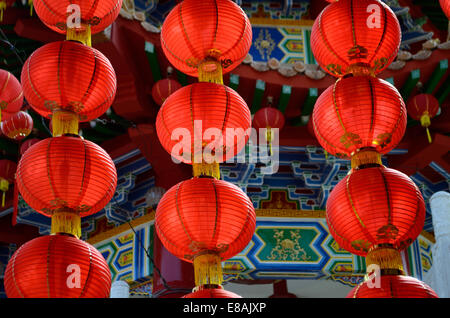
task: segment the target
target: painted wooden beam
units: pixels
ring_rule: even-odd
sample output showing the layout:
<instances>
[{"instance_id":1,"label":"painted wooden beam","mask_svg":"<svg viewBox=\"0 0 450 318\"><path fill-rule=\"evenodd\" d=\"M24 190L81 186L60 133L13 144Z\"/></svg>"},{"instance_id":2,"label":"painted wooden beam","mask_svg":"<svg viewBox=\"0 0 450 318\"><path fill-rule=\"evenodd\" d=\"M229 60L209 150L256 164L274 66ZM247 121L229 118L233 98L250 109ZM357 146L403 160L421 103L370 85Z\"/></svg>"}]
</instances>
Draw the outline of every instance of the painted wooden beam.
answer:
<instances>
[{"instance_id":1,"label":"painted wooden beam","mask_svg":"<svg viewBox=\"0 0 450 318\"><path fill-rule=\"evenodd\" d=\"M287 85L283 85L282 88L280 96L279 101L278 109L283 113L285 113L287 107L290 99L292 90L291 86Z\"/></svg>"},{"instance_id":2,"label":"painted wooden beam","mask_svg":"<svg viewBox=\"0 0 450 318\"><path fill-rule=\"evenodd\" d=\"M162 77L158 59L155 49L155 46L150 42L146 41L145 44L145 50L147 58L148 61L152 72L152 76L154 81L155 82L159 81Z\"/></svg>"},{"instance_id":3,"label":"painted wooden beam","mask_svg":"<svg viewBox=\"0 0 450 318\"><path fill-rule=\"evenodd\" d=\"M262 102L265 90L265 86L266 86L264 81L258 79L256 82L253 99L251 109L251 113L253 114L262 107Z\"/></svg>"},{"instance_id":4,"label":"painted wooden beam","mask_svg":"<svg viewBox=\"0 0 450 318\"><path fill-rule=\"evenodd\" d=\"M438 100L440 105L442 105L442 104L447 97L449 96L450 90L450 75L441 86L437 92L436 92L435 96Z\"/></svg>"},{"instance_id":5,"label":"painted wooden beam","mask_svg":"<svg viewBox=\"0 0 450 318\"><path fill-rule=\"evenodd\" d=\"M238 90L239 82L239 75L235 74L230 74L230 78L229 87L236 91Z\"/></svg>"},{"instance_id":6,"label":"painted wooden beam","mask_svg":"<svg viewBox=\"0 0 450 318\"><path fill-rule=\"evenodd\" d=\"M303 105L302 110L302 116L309 116L311 115L314 108L314 106L318 97L318 89L316 88L309 88L308 91L307 96Z\"/></svg>"},{"instance_id":7,"label":"painted wooden beam","mask_svg":"<svg viewBox=\"0 0 450 318\"><path fill-rule=\"evenodd\" d=\"M447 71L448 69L448 59L444 59L446 60L441 60L438 65L433 72L430 78L424 87L424 92L430 94L432 94L443 77Z\"/></svg>"},{"instance_id":8,"label":"painted wooden beam","mask_svg":"<svg viewBox=\"0 0 450 318\"><path fill-rule=\"evenodd\" d=\"M407 101L411 93L420 79L420 69L416 69L416 70L411 71L406 81L400 90L400 94L401 94L405 102Z\"/></svg>"}]
</instances>

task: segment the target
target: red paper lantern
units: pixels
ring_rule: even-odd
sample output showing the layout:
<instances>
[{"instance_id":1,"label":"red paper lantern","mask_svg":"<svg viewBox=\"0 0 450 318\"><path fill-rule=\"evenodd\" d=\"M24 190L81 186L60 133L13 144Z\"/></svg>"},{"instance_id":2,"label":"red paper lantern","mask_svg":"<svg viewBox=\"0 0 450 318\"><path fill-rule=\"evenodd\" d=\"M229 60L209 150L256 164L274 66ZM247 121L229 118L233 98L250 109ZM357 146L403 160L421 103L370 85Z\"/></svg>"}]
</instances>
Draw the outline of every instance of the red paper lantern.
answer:
<instances>
[{"instance_id":1,"label":"red paper lantern","mask_svg":"<svg viewBox=\"0 0 450 318\"><path fill-rule=\"evenodd\" d=\"M4 120L8 118L13 114L19 111L23 104L23 94L22 87L20 83L10 72L0 69L0 119Z\"/></svg>"},{"instance_id":2,"label":"red paper lantern","mask_svg":"<svg viewBox=\"0 0 450 318\"><path fill-rule=\"evenodd\" d=\"M449 20L450 18L450 1L448 0L438 0L440 1L440 5L443 11Z\"/></svg>"},{"instance_id":3,"label":"red paper lantern","mask_svg":"<svg viewBox=\"0 0 450 318\"><path fill-rule=\"evenodd\" d=\"M242 298L242 297L232 292L225 290L222 288L203 288L198 290L184 296L181 298Z\"/></svg>"},{"instance_id":4,"label":"red paper lantern","mask_svg":"<svg viewBox=\"0 0 450 318\"><path fill-rule=\"evenodd\" d=\"M407 111L410 117L421 122L421 125L426 128L429 141L431 144L431 137L428 128L431 123L431 118L436 116L439 109L439 102L433 95L429 94L420 94L411 98L407 103Z\"/></svg>"},{"instance_id":5,"label":"red paper lantern","mask_svg":"<svg viewBox=\"0 0 450 318\"><path fill-rule=\"evenodd\" d=\"M381 154L385 154L394 149L403 137L406 128L407 120L406 108L400 94L393 85L381 79L369 76L356 76L339 79L322 93L317 100L314 108L312 117L315 134L322 147L329 153L338 157L347 158L354 156L361 149L368 148L376 151Z\"/></svg>"},{"instance_id":6,"label":"red paper lantern","mask_svg":"<svg viewBox=\"0 0 450 318\"><path fill-rule=\"evenodd\" d=\"M332 191L327 201L326 218L330 232L340 247L356 255L366 256L368 251L378 246L389 246L398 250L402 250L413 242L422 231L425 217L425 206L423 198L418 188L408 176L396 170L380 166L380 167L367 168L354 171L338 183Z\"/></svg>"},{"instance_id":7,"label":"red paper lantern","mask_svg":"<svg viewBox=\"0 0 450 318\"><path fill-rule=\"evenodd\" d=\"M180 83L175 80L168 78L157 81L153 86L152 91L152 95L153 99L157 104L161 106L168 97L177 90L183 86Z\"/></svg>"},{"instance_id":8,"label":"red paper lantern","mask_svg":"<svg viewBox=\"0 0 450 318\"><path fill-rule=\"evenodd\" d=\"M254 232L256 219L254 207L247 195L238 187L228 182L211 178L193 178L177 184L167 191L158 204L155 219L155 228L162 243L170 253L183 260L194 263L197 286L208 284L220 285L222 279L221 262L235 255L244 249L251 239ZM206 272L214 276L207 282L201 278ZM214 268L208 270L204 268Z\"/></svg>"},{"instance_id":9,"label":"red paper lantern","mask_svg":"<svg viewBox=\"0 0 450 318\"><path fill-rule=\"evenodd\" d=\"M108 298L111 286L111 274L105 259L95 247L79 239L66 235L55 234L36 238L22 245L13 255L9 261L5 273L4 283L6 293L8 298Z\"/></svg>"},{"instance_id":10,"label":"red paper lantern","mask_svg":"<svg viewBox=\"0 0 450 318\"><path fill-rule=\"evenodd\" d=\"M382 275L377 278L381 281L379 287L368 285L371 284L375 284L375 280L376 278L371 281L366 281L353 288L346 298L438 298L437 294L426 284L413 277L398 275Z\"/></svg>"},{"instance_id":11,"label":"red paper lantern","mask_svg":"<svg viewBox=\"0 0 450 318\"><path fill-rule=\"evenodd\" d=\"M5 159L1 159L0 162L0 191L3 192L2 195L2 208L5 204L5 199L6 193L9 189L9 185L14 182L16 169L17 169L17 164L14 162L10 160Z\"/></svg>"},{"instance_id":12,"label":"red paper lantern","mask_svg":"<svg viewBox=\"0 0 450 318\"><path fill-rule=\"evenodd\" d=\"M41 140L37 138L30 138L32 139L28 139L22 142L20 146L20 154L23 155L30 147L36 143L40 142Z\"/></svg>"},{"instance_id":13,"label":"red paper lantern","mask_svg":"<svg viewBox=\"0 0 450 318\"><path fill-rule=\"evenodd\" d=\"M158 137L165 150L178 160L190 164L195 163L197 159L192 160L194 155L204 153L204 149L216 157L219 163L231 159L242 150L248 140L251 126L251 116L250 111L242 97L232 89L224 85L212 83L196 83L181 88L172 94L161 107L157 116L156 125ZM199 150L195 148L197 141ZM223 152L219 158L219 150ZM207 137L209 132L214 134ZM182 135L189 133L186 138ZM218 133L222 136L213 136ZM171 137L175 131L174 139Z\"/></svg>"},{"instance_id":14,"label":"red paper lantern","mask_svg":"<svg viewBox=\"0 0 450 318\"><path fill-rule=\"evenodd\" d=\"M78 134L78 121L85 122L99 117L109 108L114 99L116 91L116 75L110 62L100 51L73 41L60 41L46 44L34 52L26 61L22 70L21 79L25 97L33 109L46 118L59 119L53 122L54 134L59 135L65 133ZM57 125L55 130L55 122L62 122Z\"/></svg>"},{"instance_id":15,"label":"red paper lantern","mask_svg":"<svg viewBox=\"0 0 450 318\"><path fill-rule=\"evenodd\" d=\"M33 119L28 113L23 111L19 111L1 123L1 130L4 135L11 139L17 140L21 140L26 137L30 134L33 128Z\"/></svg>"},{"instance_id":16,"label":"red paper lantern","mask_svg":"<svg viewBox=\"0 0 450 318\"><path fill-rule=\"evenodd\" d=\"M99 1L87 0L34 0L33 4L37 14L43 23L53 30L59 33L66 33L67 29L72 28L72 24L76 22L77 14L79 14L80 26L73 26L73 28L79 29L83 29L89 26L92 34L102 31L107 27L112 24L117 17L122 7L122 0L103 0ZM77 9L74 5L78 6L78 11Z\"/></svg>"},{"instance_id":17,"label":"red paper lantern","mask_svg":"<svg viewBox=\"0 0 450 318\"><path fill-rule=\"evenodd\" d=\"M267 128L277 128L281 130L284 126L285 122L284 114L276 108L270 107L265 107L260 109L254 114L252 126L256 129Z\"/></svg>"},{"instance_id":18,"label":"red paper lantern","mask_svg":"<svg viewBox=\"0 0 450 318\"><path fill-rule=\"evenodd\" d=\"M396 58L401 40L401 29L394 12L383 2L376 0L340 0L327 6L315 20L311 34L311 46L315 59L321 67L333 76L342 76L348 73L366 73L377 74L386 68Z\"/></svg>"},{"instance_id":19,"label":"red paper lantern","mask_svg":"<svg viewBox=\"0 0 450 318\"><path fill-rule=\"evenodd\" d=\"M199 77L200 81L212 81L220 83L222 81L216 81L216 77L221 79L222 75L229 72L241 63L246 56L252 43L252 31L249 19L240 7L231 0L224 0L220 1L212 0L199 1L195 0L185 0L173 8L164 21L161 32L161 40L163 51L172 65L182 72L191 76Z\"/></svg>"},{"instance_id":20,"label":"red paper lantern","mask_svg":"<svg viewBox=\"0 0 450 318\"><path fill-rule=\"evenodd\" d=\"M114 195L117 182L117 172L114 164L107 152L97 145L80 137L61 136L45 139L35 144L24 153L18 165L16 182L20 193L25 201L36 211L47 216L52 216L52 228L54 217L59 215L63 216L72 215L76 222L80 222L79 217L91 215L103 209ZM76 228L72 234L79 236L81 228Z\"/></svg>"}]
</instances>

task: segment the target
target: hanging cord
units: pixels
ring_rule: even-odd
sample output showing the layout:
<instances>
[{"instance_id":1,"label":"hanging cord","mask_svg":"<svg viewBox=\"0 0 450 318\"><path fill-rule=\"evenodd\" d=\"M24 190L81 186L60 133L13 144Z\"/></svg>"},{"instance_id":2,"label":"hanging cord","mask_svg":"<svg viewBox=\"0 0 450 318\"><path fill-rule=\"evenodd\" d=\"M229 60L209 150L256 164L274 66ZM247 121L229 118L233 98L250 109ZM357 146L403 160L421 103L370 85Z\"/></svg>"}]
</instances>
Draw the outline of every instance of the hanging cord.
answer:
<instances>
[{"instance_id":1,"label":"hanging cord","mask_svg":"<svg viewBox=\"0 0 450 318\"><path fill-rule=\"evenodd\" d=\"M138 239L140 247L144 250L147 256L151 262L159 277L161 278L163 285L169 293L168 294L181 292L185 292L187 290L183 289L178 289L170 287L165 279L161 273L160 269L157 267L153 258L150 254L148 250L144 246L141 239L140 238ZM114 209L117 209L125 213L128 217L127 223L133 232L136 238L137 238L137 234L131 222L134 219L130 216L130 212L119 206L114 195L113 199L115 203ZM152 292L152 298L155 298L155 296Z\"/></svg>"}]
</instances>

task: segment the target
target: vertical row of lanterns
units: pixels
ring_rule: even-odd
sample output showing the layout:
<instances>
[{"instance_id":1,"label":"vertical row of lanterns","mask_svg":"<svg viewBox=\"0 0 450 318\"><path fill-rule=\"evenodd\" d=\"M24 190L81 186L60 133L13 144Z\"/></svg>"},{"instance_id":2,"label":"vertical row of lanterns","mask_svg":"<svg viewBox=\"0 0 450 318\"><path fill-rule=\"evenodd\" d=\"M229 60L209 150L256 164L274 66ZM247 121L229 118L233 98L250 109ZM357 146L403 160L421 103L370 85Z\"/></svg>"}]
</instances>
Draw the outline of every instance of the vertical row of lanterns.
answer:
<instances>
[{"instance_id":1,"label":"vertical row of lanterns","mask_svg":"<svg viewBox=\"0 0 450 318\"><path fill-rule=\"evenodd\" d=\"M117 182L116 168L108 153L100 147L78 135L78 122L94 120L104 113L112 104L116 91L116 77L112 65L102 53L91 47L90 35L101 31L113 22L119 13L123 0L109 0L97 1L81 0L77 2L56 0L50 1L34 0L34 7L41 21L50 28L66 35L67 40L46 44L32 53L23 66L21 80L24 96L34 111L51 120L52 137L33 144L23 153L17 168L16 181L19 192L28 205L39 213L51 218L51 234L34 239L21 246L10 259L5 274L5 290L8 297L16 298L101 298L110 296L111 274L105 259L93 246L81 240L81 218L99 212L113 197Z\"/></svg>"},{"instance_id":2,"label":"vertical row of lanterns","mask_svg":"<svg viewBox=\"0 0 450 318\"><path fill-rule=\"evenodd\" d=\"M327 201L326 218L329 230L339 246L351 253L365 257L368 270L375 266L379 269L375 278L380 284L372 288L368 279L351 291L348 297L438 297L428 286L414 278L405 275L400 252L410 245L420 233L423 227L425 215L425 204L419 189L409 177L398 171L383 166L381 156L396 147L405 133L407 117L406 107L399 93L394 86L376 76L392 62L398 51L401 38L401 30L395 15L390 8L379 0L340 0L330 4L320 13L313 26L311 40L313 54L322 68L337 78L336 82L322 93L317 100L312 117L314 131L319 142L329 154L351 160L351 171L332 191Z\"/></svg>"},{"instance_id":3,"label":"vertical row of lanterns","mask_svg":"<svg viewBox=\"0 0 450 318\"><path fill-rule=\"evenodd\" d=\"M246 56L251 46L252 32L249 20L240 7L230 0L185 0L174 7L165 20L161 32L162 49L171 64L181 72L198 78L199 82L178 89L164 101L157 116L156 127L159 140L172 159L193 165L193 178L179 183L166 192L157 206L155 221L156 231L166 249L180 259L193 263L196 286L191 294L184 296L188 298L234 298L239 296L223 289L222 261L239 253L250 241L254 231L256 219L253 204L245 193L238 187L220 179L219 164L237 155L244 147L249 137L246 133L235 135L231 133L239 130L245 133L251 126L251 117L249 108L237 92L223 84L223 75L236 67Z\"/></svg>"}]
</instances>

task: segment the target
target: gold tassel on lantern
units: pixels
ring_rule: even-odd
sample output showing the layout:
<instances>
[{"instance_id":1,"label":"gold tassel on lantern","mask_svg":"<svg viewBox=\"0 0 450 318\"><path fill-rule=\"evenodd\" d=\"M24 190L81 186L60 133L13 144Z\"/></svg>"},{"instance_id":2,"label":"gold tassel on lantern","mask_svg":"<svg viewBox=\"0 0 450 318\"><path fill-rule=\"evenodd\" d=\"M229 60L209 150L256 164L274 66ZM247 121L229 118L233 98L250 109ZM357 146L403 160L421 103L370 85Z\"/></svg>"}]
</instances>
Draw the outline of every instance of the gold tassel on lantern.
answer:
<instances>
[{"instance_id":1,"label":"gold tassel on lantern","mask_svg":"<svg viewBox=\"0 0 450 318\"><path fill-rule=\"evenodd\" d=\"M199 64L198 69L198 78L199 82L209 82L219 84L223 84L223 78L222 65L218 59L221 53L217 50L211 49L207 58Z\"/></svg>"},{"instance_id":2,"label":"gold tassel on lantern","mask_svg":"<svg viewBox=\"0 0 450 318\"><path fill-rule=\"evenodd\" d=\"M91 29L90 25L82 25L82 27L80 28L67 28L66 39L67 40L77 41L82 43L87 46L91 47Z\"/></svg>"},{"instance_id":3,"label":"gold tassel on lantern","mask_svg":"<svg viewBox=\"0 0 450 318\"><path fill-rule=\"evenodd\" d=\"M6 2L5 0L1 0L0 3L0 22L3 22L3 18L4 10L6 10L7 6Z\"/></svg>"},{"instance_id":4,"label":"gold tassel on lantern","mask_svg":"<svg viewBox=\"0 0 450 318\"><path fill-rule=\"evenodd\" d=\"M3 192L2 197L2 207L6 206L5 205L5 201L6 193L8 191L9 187L9 183L6 179L0 178L0 191L2 191Z\"/></svg>"},{"instance_id":5,"label":"gold tassel on lantern","mask_svg":"<svg viewBox=\"0 0 450 318\"><path fill-rule=\"evenodd\" d=\"M33 0L28 0L28 4L30 7L30 16L34 15L33 14Z\"/></svg>"},{"instance_id":6,"label":"gold tassel on lantern","mask_svg":"<svg viewBox=\"0 0 450 318\"><path fill-rule=\"evenodd\" d=\"M205 176L213 177L216 179L220 179L220 170L219 163L215 162L210 164L203 161L200 163L194 163L192 164L193 170L193 175L194 177Z\"/></svg>"},{"instance_id":7,"label":"gold tassel on lantern","mask_svg":"<svg viewBox=\"0 0 450 318\"><path fill-rule=\"evenodd\" d=\"M67 211L57 211L52 214L51 221L51 234L55 234L62 233L73 235L78 238L82 237L81 236L81 218L77 212Z\"/></svg>"},{"instance_id":8,"label":"gold tassel on lantern","mask_svg":"<svg viewBox=\"0 0 450 318\"><path fill-rule=\"evenodd\" d=\"M210 285L219 286L223 283L223 277L221 261L221 257L217 254L213 252L208 252L196 256L193 261L195 278L195 283L197 287Z\"/></svg>"},{"instance_id":9,"label":"gold tassel on lantern","mask_svg":"<svg viewBox=\"0 0 450 318\"><path fill-rule=\"evenodd\" d=\"M79 129L79 117L77 113L61 110L53 112L52 119L52 125L53 137L60 136L66 134L71 134L78 135Z\"/></svg>"},{"instance_id":10,"label":"gold tassel on lantern","mask_svg":"<svg viewBox=\"0 0 450 318\"><path fill-rule=\"evenodd\" d=\"M423 128L424 126L426 130L429 143L432 143L432 139L428 128L429 127L431 123L431 119L429 115L428 111L425 111L420 118L421 125Z\"/></svg>"},{"instance_id":11,"label":"gold tassel on lantern","mask_svg":"<svg viewBox=\"0 0 450 318\"><path fill-rule=\"evenodd\" d=\"M366 257L366 268L373 264L379 266L381 274L404 275L403 263L400 252L391 245L389 244L381 244L371 248L368 253Z\"/></svg>"},{"instance_id":12,"label":"gold tassel on lantern","mask_svg":"<svg viewBox=\"0 0 450 318\"><path fill-rule=\"evenodd\" d=\"M370 149L362 149L351 156L351 168L356 170L357 169L364 165L382 165L381 156L382 155L375 150L373 149L368 148Z\"/></svg>"}]
</instances>

